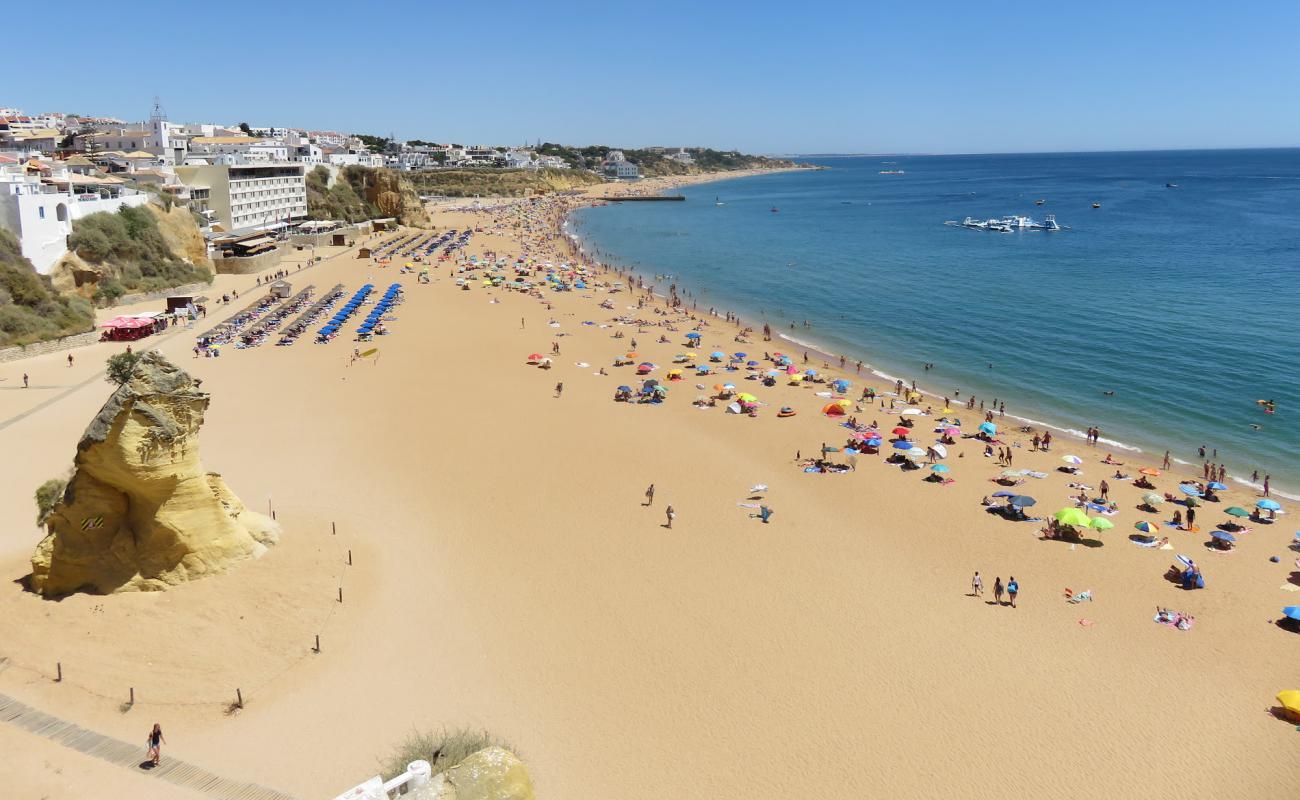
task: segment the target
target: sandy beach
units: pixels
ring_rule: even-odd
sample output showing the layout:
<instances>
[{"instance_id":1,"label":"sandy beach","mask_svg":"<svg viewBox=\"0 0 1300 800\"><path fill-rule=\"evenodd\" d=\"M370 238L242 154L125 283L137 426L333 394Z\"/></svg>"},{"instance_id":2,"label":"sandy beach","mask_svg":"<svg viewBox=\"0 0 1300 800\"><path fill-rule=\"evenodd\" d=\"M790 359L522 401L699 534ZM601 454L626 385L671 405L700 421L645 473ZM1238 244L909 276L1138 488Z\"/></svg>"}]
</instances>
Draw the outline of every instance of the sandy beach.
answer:
<instances>
[{"instance_id":1,"label":"sandy beach","mask_svg":"<svg viewBox=\"0 0 1300 800\"><path fill-rule=\"evenodd\" d=\"M1073 504L1071 483L1109 483L1116 527L1073 542L1040 539L1041 523L1008 521L983 509L1003 468L972 438L948 446L949 485L884 462L904 405L890 387L834 365L806 365L851 381L850 402L871 385L879 395L850 414L884 432L882 453L858 456L854 472L806 473L796 458L846 444L850 431L821 413L830 385L744 382L747 370L666 382L690 331L701 333L700 362L714 349L758 359L782 347L716 318L671 311L660 294L606 290L620 275L595 276L585 290L533 294L455 282L464 261L437 262L430 285L341 248L317 248L323 262L298 272L306 252L285 259L294 287L402 283L406 298L374 356L353 363L350 339L193 356L194 335L241 306L210 306L207 321L146 341L201 379L213 398L201 436L203 458L252 509L275 513L285 535L266 557L164 592L40 599L20 587L40 532L31 495L40 482L67 472L81 432L109 394L102 363L123 344L103 344L0 366L0 441L14 457L0 464L0 692L108 735L141 743L153 722L164 724L171 753L224 776L262 783L301 798L329 798L364 779L412 728L485 727L516 746L542 797L1065 797L1285 798L1297 786L1296 727L1268 713L1278 690L1298 687L1297 633L1275 623L1300 586L1289 517L1250 522L1231 553L1205 546L1227 506L1254 507L1257 495L1232 489L1198 510L1198 533L1168 526L1175 503L1138 511L1144 490L1112 476L1160 466L1160 456L1108 466L1105 449L1058 437L1049 453L1032 450L1030 433L1001 429L996 438L1031 475L1013 490L1037 497L1037 517ZM436 231L478 229L461 255L577 264L558 225L582 197L487 201L477 213L452 200L433 209ZM197 797L0 725L0 745L20 796ZM614 403L615 387L641 382L613 359L633 350L670 389L661 404ZM754 418L691 402L729 380L764 404ZM973 433L983 415L926 401L933 414L907 416L924 446L940 416L955 416ZM1189 592L1164 577L1179 553L1201 565L1208 588ZM1129 540L1139 519L1158 522L1172 549L1141 547ZM991 604L993 580L1014 575L1021 588L1016 608ZM220 276L211 293L256 297L253 276ZM1189 631L1154 623L1157 606L1196 617ZM1153 477L1158 493L1178 493L1178 472ZM1080 457L1079 476L1059 472L1064 455ZM983 573L985 596L968 596L974 571ZM1067 603L1065 589L1091 592L1092 602ZM550 370L524 363L533 352L551 358ZM774 511L768 525L756 518L760 502ZM228 713L238 687L246 707Z\"/></svg>"}]
</instances>

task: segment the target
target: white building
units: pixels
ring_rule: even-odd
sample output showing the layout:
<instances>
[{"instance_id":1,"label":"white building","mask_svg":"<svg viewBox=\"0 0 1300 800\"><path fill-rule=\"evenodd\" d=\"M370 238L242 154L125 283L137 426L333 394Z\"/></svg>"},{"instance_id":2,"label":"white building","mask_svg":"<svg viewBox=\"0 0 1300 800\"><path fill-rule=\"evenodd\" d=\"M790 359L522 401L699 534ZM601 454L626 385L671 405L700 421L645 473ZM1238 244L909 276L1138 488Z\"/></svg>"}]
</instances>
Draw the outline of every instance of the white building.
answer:
<instances>
[{"instance_id":1,"label":"white building","mask_svg":"<svg viewBox=\"0 0 1300 800\"><path fill-rule=\"evenodd\" d=\"M182 132L184 126L175 125L160 117L155 117L145 124L135 127L116 127L76 135L74 142L74 148L82 152L91 151L99 152L108 151L135 152L142 151L158 156L167 164L183 164L190 140Z\"/></svg>"},{"instance_id":2,"label":"white building","mask_svg":"<svg viewBox=\"0 0 1300 800\"><path fill-rule=\"evenodd\" d=\"M39 273L48 274L53 267L67 252L67 237L72 231L72 222L95 212L115 212L123 206L141 206L149 201L149 195L120 186L120 181L110 178L91 178L70 173L65 169L53 170L45 177L28 172L24 165L0 169L0 226L12 231L19 239L22 254L31 261Z\"/></svg>"},{"instance_id":3,"label":"white building","mask_svg":"<svg viewBox=\"0 0 1300 800\"><path fill-rule=\"evenodd\" d=\"M304 141L295 147L291 160L308 165L317 165L325 163L323 152L320 146L309 142Z\"/></svg>"},{"instance_id":4,"label":"white building","mask_svg":"<svg viewBox=\"0 0 1300 800\"><path fill-rule=\"evenodd\" d=\"M384 166L384 159L382 155L365 152L351 152L349 153L333 153L328 156L328 163L337 166L356 166L379 167Z\"/></svg>"},{"instance_id":5,"label":"white building","mask_svg":"<svg viewBox=\"0 0 1300 800\"><path fill-rule=\"evenodd\" d=\"M307 216L305 176L306 166L300 163L250 163L233 164L184 165L176 168L178 179L193 190L206 190L206 207L214 221L227 233L243 233L258 230L272 230L284 227Z\"/></svg>"},{"instance_id":6,"label":"white building","mask_svg":"<svg viewBox=\"0 0 1300 800\"><path fill-rule=\"evenodd\" d=\"M603 165L603 171L606 176L618 179L636 179L640 177L639 169L634 163L627 161L624 152L617 150L609 151Z\"/></svg>"},{"instance_id":7,"label":"white building","mask_svg":"<svg viewBox=\"0 0 1300 800\"><path fill-rule=\"evenodd\" d=\"M687 165L691 165L694 163L692 155L684 148L678 148L677 152L667 154L667 157L677 161L682 164Z\"/></svg>"},{"instance_id":8,"label":"white building","mask_svg":"<svg viewBox=\"0 0 1300 800\"><path fill-rule=\"evenodd\" d=\"M321 145L329 147L346 148L348 144L349 135L335 131L309 131L308 136L314 142Z\"/></svg>"}]
</instances>

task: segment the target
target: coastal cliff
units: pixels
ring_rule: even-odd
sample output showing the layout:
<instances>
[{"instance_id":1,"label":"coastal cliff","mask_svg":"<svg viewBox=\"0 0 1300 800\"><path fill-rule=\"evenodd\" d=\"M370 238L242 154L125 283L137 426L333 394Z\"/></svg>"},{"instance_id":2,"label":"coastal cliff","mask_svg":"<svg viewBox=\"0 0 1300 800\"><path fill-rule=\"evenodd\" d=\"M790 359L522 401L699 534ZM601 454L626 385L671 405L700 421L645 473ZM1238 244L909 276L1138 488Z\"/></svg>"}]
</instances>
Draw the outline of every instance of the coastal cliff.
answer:
<instances>
[{"instance_id":1,"label":"coastal cliff","mask_svg":"<svg viewBox=\"0 0 1300 800\"><path fill-rule=\"evenodd\" d=\"M112 394L80 438L72 476L63 495L44 519L48 532L32 556L31 590L49 597L80 591L96 593L156 590L220 572L238 561L259 556L278 540L279 526L273 520L247 510L217 474L205 472L200 462L198 435L210 398L187 373L153 350L140 357L127 381Z\"/></svg>"}]
</instances>

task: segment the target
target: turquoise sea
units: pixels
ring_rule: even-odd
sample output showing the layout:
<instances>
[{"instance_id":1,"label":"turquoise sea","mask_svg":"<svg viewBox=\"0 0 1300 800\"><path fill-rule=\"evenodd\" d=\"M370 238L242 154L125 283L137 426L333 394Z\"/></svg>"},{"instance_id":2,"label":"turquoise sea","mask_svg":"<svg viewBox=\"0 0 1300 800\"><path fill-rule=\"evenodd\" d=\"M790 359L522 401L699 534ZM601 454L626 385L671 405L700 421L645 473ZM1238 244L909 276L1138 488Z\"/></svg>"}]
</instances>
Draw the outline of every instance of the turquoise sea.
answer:
<instances>
[{"instance_id":1,"label":"turquoise sea","mask_svg":"<svg viewBox=\"0 0 1300 800\"><path fill-rule=\"evenodd\" d=\"M735 311L756 328L764 321L799 345L863 360L881 375L914 380L927 391L1005 401L1008 415L1078 433L1095 424L1102 430L1102 445L1120 457L1158 462L1166 448L1182 461L1199 465L1198 446L1214 451L1237 481L1271 473L1274 490L1300 494L1300 150L805 158L830 169L735 179L685 188L686 202L622 203L582 210L570 220L571 231L608 263L629 267L666 290L668 274L700 307ZM1053 215L1069 230L1000 233L945 226L944 221L1012 215ZM1276 399L1277 412L1266 415L1256 399Z\"/></svg>"}]
</instances>

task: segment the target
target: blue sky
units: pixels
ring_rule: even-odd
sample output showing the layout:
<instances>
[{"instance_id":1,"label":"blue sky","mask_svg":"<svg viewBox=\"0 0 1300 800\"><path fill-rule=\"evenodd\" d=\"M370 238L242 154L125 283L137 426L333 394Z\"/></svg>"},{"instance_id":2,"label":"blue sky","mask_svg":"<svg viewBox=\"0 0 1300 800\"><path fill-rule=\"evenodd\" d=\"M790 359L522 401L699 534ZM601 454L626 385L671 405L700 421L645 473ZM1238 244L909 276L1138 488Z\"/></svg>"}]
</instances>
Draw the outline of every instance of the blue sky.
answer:
<instances>
[{"instance_id":1,"label":"blue sky","mask_svg":"<svg viewBox=\"0 0 1300 800\"><path fill-rule=\"evenodd\" d=\"M58 18L78 22L42 26L44 37L8 49L0 105L142 119L158 94L172 119L334 129L465 143L509 144L539 139L576 144L715 146L757 152L977 152L1300 146L1300 2L1201 3L1197 2L979 3L920 2L744 3L401 2L223 3L203 4L136 2L120 9L74 0L59 6ZM27 81L13 79L23 54L33 57Z\"/></svg>"}]
</instances>

